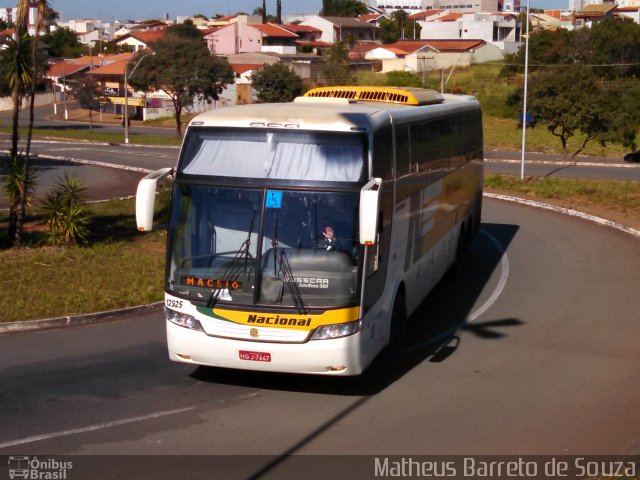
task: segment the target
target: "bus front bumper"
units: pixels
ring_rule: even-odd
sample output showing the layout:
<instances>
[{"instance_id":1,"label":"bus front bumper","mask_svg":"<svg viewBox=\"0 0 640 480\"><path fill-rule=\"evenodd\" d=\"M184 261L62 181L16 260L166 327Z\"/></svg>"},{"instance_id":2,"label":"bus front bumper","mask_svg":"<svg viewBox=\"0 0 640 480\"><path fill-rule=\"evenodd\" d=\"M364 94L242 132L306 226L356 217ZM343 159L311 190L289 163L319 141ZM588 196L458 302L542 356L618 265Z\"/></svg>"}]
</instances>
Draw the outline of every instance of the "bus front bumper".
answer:
<instances>
[{"instance_id":1,"label":"bus front bumper","mask_svg":"<svg viewBox=\"0 0 640 480\"><path fill-rule=\"evenodd\" d=\"M238 340L210 336L200 331L191 330L166 321L169 358L174 361L217 367L248 370L304 374L350 376L362 374L361 333L335 339L319 340L311 340L304 343L274 343Z\"/></svg>"}]
</instances>

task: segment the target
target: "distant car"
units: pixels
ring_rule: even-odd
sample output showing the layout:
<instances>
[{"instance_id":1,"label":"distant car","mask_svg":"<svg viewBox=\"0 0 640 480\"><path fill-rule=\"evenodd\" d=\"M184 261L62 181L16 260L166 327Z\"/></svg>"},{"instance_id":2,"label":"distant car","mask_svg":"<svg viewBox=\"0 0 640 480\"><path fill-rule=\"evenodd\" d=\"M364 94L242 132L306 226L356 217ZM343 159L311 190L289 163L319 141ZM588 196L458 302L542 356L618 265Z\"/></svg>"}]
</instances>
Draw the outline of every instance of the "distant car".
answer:
<instances>
[{"instance_id":1,"label":"distant car","mask_svg":"<svg viewBox=\"0 0 640 480\"><path fill-rule=\"evenodd\" d=\"M640 150L637 151L629 153L624 156L624 161L627 162L640 162Z\"/></svg>"}]
</instances>

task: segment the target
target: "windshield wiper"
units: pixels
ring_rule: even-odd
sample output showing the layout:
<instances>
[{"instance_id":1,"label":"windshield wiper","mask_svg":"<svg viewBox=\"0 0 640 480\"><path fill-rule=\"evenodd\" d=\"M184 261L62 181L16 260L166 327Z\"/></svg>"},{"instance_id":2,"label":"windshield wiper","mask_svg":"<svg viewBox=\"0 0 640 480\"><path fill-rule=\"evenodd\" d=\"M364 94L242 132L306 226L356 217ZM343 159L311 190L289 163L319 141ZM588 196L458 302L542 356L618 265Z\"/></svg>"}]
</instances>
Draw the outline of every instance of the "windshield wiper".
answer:
<instances>
[{"instance_id":1,"label":"windshield wiper","mask_svg":"<svg viewBox=\"0 0 640 480\"><path fill-rule=\"evenodd\" d=\"M236 281L241 274L247 272L249 261L252 257L250 253L251 238L256 212L254 209L247 237L243 242L238 250L221 253L235 253L235 255L226 269L223 274L222 282L224 285L228 285ZM214 308L218 301L223 290L227 290L222 288L214 288L207 302L207 308ZM238 264L244 259L244 267Z\"/></svg>"},{"instance_id":2,"label":"windshield wiper","mask_svg":"<svg viewBox=\"0 0 640 480\"><path fill-rule=\"evenodd\" d=\"M299 314L306 315L307 310L304 304L302 296L299 290L286 255L284 251L279 245L277 237L277 211L275 214L274 237L271 242L274 254L274 274L277 278L280 273L282 273L283 284L287 286L292 297L295 306Z\"/></svg>"}]
</instances>

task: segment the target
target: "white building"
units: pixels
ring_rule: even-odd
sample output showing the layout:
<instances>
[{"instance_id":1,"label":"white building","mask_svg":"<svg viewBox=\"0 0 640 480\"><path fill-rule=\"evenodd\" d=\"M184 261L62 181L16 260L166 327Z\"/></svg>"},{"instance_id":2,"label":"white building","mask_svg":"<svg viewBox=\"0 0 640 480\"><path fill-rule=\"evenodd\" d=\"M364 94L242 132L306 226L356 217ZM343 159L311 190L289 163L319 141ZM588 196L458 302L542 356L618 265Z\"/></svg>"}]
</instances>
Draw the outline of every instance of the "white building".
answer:
<instances>
[{"instance_id":1,"label":"white building","mask_svg":"<svg viewBox=\"0 0 640 480\"><path fill-rule=\"evenodd\" d=\"M370 41L374 40L377 27L368 23L357 20L353 18L343 17L319 16L316 15L304 21L299 25L315 27L322 32L319 39L320 41L328 43L333 43L337 41L345 41L349 39L356 41Z\"/></svg>"},{"instance_id":2,"label":"white building","mask_svg":"<svg viewBox=\"0 0 640 480\"><path fill-rule=\"evenodd\" d=\"M15 20L15 16L17 12L17 10L18 9L9 7L10 8L0 8L0 20L1 20L7 23L11 23Z\"/></svg>"},{"instance_id":3,"label":"white building","mask_svg":"<svg viewBox=\"0 0 640 480\"><path fill-rule=\"evenodd\" d=\"M487 43L495 46L505 53L515 53L521 45L521 23L517 21L516 15L509 13L470 13L462 14L458 13L437 17L432 20L420 21L422 39L451 39L482 40Z\"/></svg>"},{"instance_id":4,"label":"white building","mask_svg":"<svg viewBox=\"0 0 640 480\"><path fill-rule=\"evenodd\" d=\"M499 0L376 0L378 9L382 10L385 14L389 15L398 10L403 10L410 15L423 11L430 10L447 10L451 12L473 12L490 11L495 12L499 11ZM514 10L519 9L519 4L520 0L507 0L511 5Z\"/></svg>"}]
</instances>

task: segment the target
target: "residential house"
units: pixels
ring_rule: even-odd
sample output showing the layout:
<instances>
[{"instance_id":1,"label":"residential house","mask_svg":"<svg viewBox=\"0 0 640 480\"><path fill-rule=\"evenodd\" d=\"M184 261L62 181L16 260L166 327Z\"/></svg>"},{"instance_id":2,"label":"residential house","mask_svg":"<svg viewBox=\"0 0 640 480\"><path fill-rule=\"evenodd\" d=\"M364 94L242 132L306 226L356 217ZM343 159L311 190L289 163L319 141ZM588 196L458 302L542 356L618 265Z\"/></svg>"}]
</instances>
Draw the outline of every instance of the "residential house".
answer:
<instances>
[{"instance_id":1,"label":"residential house","mask_svg":"<svg viewBox=\"0 0 640 480\"><path fill-rule=\"evenodd\" d=\"M321 30L311 26L296 24L283 24L282 27L297 35L296 46L307 49L303 51L311 51L317 54L319 49L330 48L331 44L320 40L322 32Z\"/></svg>"},{"instance_id":2,"label":"residential house","mask_svg":"<svg viewBox=\"0 0 640 480\"><path fill-rule=\"evenodd\" d=\"M129 63L134 55L132 52L111 57L110 61L105 62L100 66L91 70L86 72L86 75L94 79L101 87L104 94L109 100L111 106L107 108L112 110L112 114L123 115L124 110L125 98L124 90L125 86L125 73ZM130 118L143 118L143 109L145 106L145 97L143 93L135 91L130 85L127 85L127 96L128 114Z\"/></svg>"},{"instance_id":3,"label":"residential house","mask_svg":"<svg viewBox=\"0 0 640 480\"><path fill-rule=\"evenodd\" d=\"M265 24L248 25L249 29L253 29L257 30L261 33L262 39L260 51L264 53L272 52L274 53L296 55L296 41L300 38L297 34L287 29L280 25L269 23Z\"/></svg>"},{"instance_id":4,"label":"residential house","mask_svg":"<svg viewBox=\"0 0 640 480\"><path fill-rule=\"evenodd\" d=\"M213 28L204 38L210 51L214 55L233 55L239 53L273 53L295 55L297 42L301 37L293 30L305 30L306 35L311 36L319 34L317 29L301 28L289 28L285 26L272 23L248 23L260 17L252 17L244 15L238 15L233 22Z\"/></svg>"},{"instance_id":5,"label":"residential house","mask_svg":"<svg viewBox=\"0 0 640 480\"><path fill-rule=\"evenodd\" d=\"M244 52L260 52L262 47L262 34L259 30L249 27L244 21L240 21L224 26L212 28L212 31L204 37L210 52L214 55L221 55L226 56Z\"/></svg>"},{"instance_id":6,"label":"residential house","mask_svg":"<svg viewBox=\"0 0 640 480\"><path fill-rule=\"evenodd\" d=\"M614 17L614 13L617 6L615 3L608 3L604 4L596 4L588 5L579 11L576 12L574 16L575 20L574 24L575 28L591 27L593 24L601 22Z\"/></svg>"},{"instance_id":7,"label":"residential house","mask_svg":"<svg viewBox=\"0 0 640 480\"><path fill-rule=\"evenodd\" d=\"M621 18L630 19L636 23L640 23L640 5L636 6L619 7L615 9L615 14Z\"/></svg>"},{"instance_id":8,"label":"residential house","mask_svg":"<svg viewBox=\"0 0 640 480\"><path fill-rule=\"evenodd\" d=\"M311 26L321 30L322 33L319 40L324 42L333 44L337 41L371 41L375 40L375 33L377 27L366 22L363 22L353 18L343 17L332 17L316 15L308 18L301 25Z\"/></svg>"},{"instance_id":9,"label":"residential house","mask_svg":"<svg viewBox=\"0 0 640 480\"><path fill-rule=\"evenodd\" d=\"M381 21L385 19L390 19L390 17L381 12L371 13L363 14L355 18L359 21L368 23L377 27L379 27Z\"/></svg>"},{"instance_id":10,"label":"residential house","mask_svg":"<svg viewBox=\"0 0 640 480\"><path fill-rule=\"evenodd\" d=\"M402 40L392 44L378 45L373 48L369 46L363 57L370 60L378 60L382 62L381 72L393 71L412 71L419 74L430 70L446 68L452 68L491 61L503 60L503 54L498 48L481 40Z\"/></svg>"},{"instance_id":11,"label":"residential house","mask_svg":"<svg viewBox=\"0 0 640 480\"><path fill-rule=\"evenodd\" d=\"M453 13L435 18L431 17L424 21L420 21L421 31L421 39L452 39L481 40L494 45L505 53L515 53L521 46L521 23L517 21L517 16L512 13L502 13Z\"/></svg>"},{"instance_id":12,"label":"residential house","mask_svg":"<svg viewBox=\"0 0 640 480\"><path fill-rule=\"evenodd\" d=\"M149 49L149 44L164 38L166 32L166 28L156 28L158 29L140 31L134 30L116 39L117 45L130 47L134 52Z\"/></svg>"},{"instance_id":13,"label":"residential house","mask_svg":"<svg viewBox=\"0 0 640 480\"><path fill-rule=\"evenodd\" d=\"M76 34L78 41L83 44L93 46L100 42L104 40L100 30L92 30L92 31L81 33Z\"/></svg>"}]
</instances>

